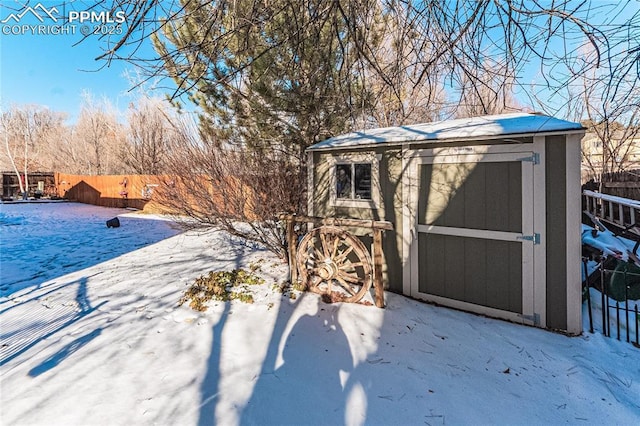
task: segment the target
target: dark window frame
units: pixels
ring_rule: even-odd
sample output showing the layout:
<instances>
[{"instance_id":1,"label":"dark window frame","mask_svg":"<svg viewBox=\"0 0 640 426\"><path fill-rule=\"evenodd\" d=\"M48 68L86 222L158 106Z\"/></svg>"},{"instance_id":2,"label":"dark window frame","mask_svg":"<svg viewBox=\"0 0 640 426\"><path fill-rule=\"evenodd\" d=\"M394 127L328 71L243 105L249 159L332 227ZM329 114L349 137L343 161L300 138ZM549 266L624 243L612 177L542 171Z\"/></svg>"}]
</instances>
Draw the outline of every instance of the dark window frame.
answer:
<instances>
[{"instance_id":1,"label":"dark window frame","mask_svg":"<svg viewBox=\"0 0 640 426\"><path fill-rule=\"evenodd\" d=\"M372 161L352 161L346 162L342 161L335 164L334 172L334 176L336 184L336 200L340 200L373 201L373 172L374 166ZM340 178L340 171L345 170L346 180ZM349 187L348 196L343 195L347 189L342 185L346 183Z\"/></svg>"}]
</instances>

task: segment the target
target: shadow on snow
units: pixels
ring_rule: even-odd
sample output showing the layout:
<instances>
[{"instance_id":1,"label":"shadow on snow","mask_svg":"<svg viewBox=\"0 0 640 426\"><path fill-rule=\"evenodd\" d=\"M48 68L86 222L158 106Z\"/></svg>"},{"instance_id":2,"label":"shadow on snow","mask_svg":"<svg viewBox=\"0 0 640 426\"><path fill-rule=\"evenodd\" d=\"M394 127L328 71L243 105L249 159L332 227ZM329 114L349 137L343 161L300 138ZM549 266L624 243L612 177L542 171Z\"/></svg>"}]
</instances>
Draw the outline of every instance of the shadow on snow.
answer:
<instances>
[{"instance_id":1,"label":"shadow on snow","mask_svg":"<svg viewBox=\"0 0 640 426\"><path fill-rule=\"evenodd\" d=\"M26 288L39 289L43 284L70 273L78 271L168 238L180 232L172 227L170 221L164 226L158 223L163 221L146 218L120 217L121 226L117 228L107 228L106 221L123 213L132 213L128 210L100 207L77 203L30 204L0 205L0 244L2 252L2 277L0 281L0 298L9 296Z\"/></svg>"}]
</instances>

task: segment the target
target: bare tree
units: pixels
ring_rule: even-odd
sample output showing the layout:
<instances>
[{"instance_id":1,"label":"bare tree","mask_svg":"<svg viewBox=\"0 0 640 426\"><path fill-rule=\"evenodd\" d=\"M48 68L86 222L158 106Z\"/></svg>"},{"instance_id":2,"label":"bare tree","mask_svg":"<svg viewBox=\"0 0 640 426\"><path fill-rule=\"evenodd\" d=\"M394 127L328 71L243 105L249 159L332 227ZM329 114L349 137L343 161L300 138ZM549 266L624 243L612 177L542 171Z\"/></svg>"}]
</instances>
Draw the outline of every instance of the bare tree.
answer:
<instances>
[{"instance_id":1,"label":"bare tree","mask_svg":"<svg viewBox=\"0 0 640 426\"><path fill-rule=\"evenodd\" d=\"M12 106L9 111L3 112L1 121L5 153L14 172L18 178L20 190L23 198L27 198L29 190L29 173L34 171L41 170L42 165L47 163L41 154L45 151L52 136L62 125L62 116L42 107L32 106Z\"/></svg>"},{"instance_id":2,"label":"bare tree","mask_svg":"<svg viewBox=\"0 0 640 426\"><path fill-rule=\"evenodd\" d=\"M279 223L278 212L302 212L304 203L304 177L287 156L273 150L256 151L243 146L222 146L213 134L201 134L193 122L184 117L179 121L174 121L176 133L175 145L167 159L169 174L163 176L161 185L154 193L154 200L163 208L165 213L173 214L187 229L210 228L222 229L235 236L261 244L281 258L286 259L287 254L283 232Z\"/></svg>"},{"instance_id":3,"label":"bare tree","mask_svg":"<svg viewBox=\"0 0 640 426\"><path fill-rule=\"evenodd\" d=\"M443 68L432 66L427 76L423 78L423 59L435 51L435 45L417 36L416 17L413 10L408 3L390 1L388 5L380 4L370 10L377 12L369 15L365 24L369 28L378 28L376 36L380 41L369 46L372 60L370 64L363 64L363 84L370 86L371 109L362 111L372 115L363 117L363 124L356 123L357 128L373 126L383 127L434 121L447 115L447 97L443 82ZM381 8L389 8L385 13Z\"/></svg>"},{"instance_id":4,"label":"bare tree","mask_svg":"<svg viewBox=\"0 0 640 426\"><path fill-rule=\"evenodd\" d=\"M551 96L589 70L596 68L608 75L608 86L614 95L623 96L620 84L622 78L640 79L635 65L640 59L640 13L632 2L602 2L595 0L560 0L545 3L537 1L464 0L453 2L426 2L407 0L373 0L353 1L319 0L262 2L214 0L147 1L115 0L95 5L124 11L128 18L121 38L105 38L105 52L99 57L108 61L119 59L130 61L144 68L147 77L170 76L175 82L173 97L187 93L200 103L202 95L218 106L207 112L208 120L216 121L221 115L238 113L233 103L223 104L218 101L230 99L228 91L237 88L245 101L249 100L245 78L266 59L283 58L291 68L302 67L306 60L299 54L304 45L335 52L339 78L324 78L339 83L352 127L382 126L458 116L524 109L513 101L512 92L535 99L528 82L523 80L525 68L538 65L541 71L535 85L546 88ZM566 58L576 58L578 45L584 41L593 47L597 60L578 71L566 67ZM158 56L141 58L137 46L155 38ZM282 90L290 87L285 73L274 80L268 71L266 75ZM333 37L315 38L313 28L326 28ZM297 87L318 86L318 79L299 80ZM335 105L325 100L324 109L336 116ZM277 28L281 36L272 36Z\"/></svg>"},{"instance_id":5,"label":"bare tree","mask_svg":"<svg viewBox=\"0 0 640 426\"><path fill-rule=\"evenodd\" d=\"M117 174L124 171L120 157L124 139L122 126L118 122L115 112L107 100L96 101L90 93L84 92L83 97L83 103L79 117L75 127L74 136L79 144L84 147L86 155L84 158L86 162L85 169L87 173L96 175L107 174Z\"/></svg>"},{"instance_id":6,"label":"bare tree","mask_svg":"<svg viewBox=\"0 0 640 426\"><path fill-rule=\"evenodd\" d=\"M40 149L38 167L39 171L63 171L66 166L66 160L63 155L60 147L70 131L71 127L65 123L66 113L56 112L57 120L55 125L50 128L46 135L43 145Z\"/></svg>"},{"instance_id":7,"label":"bare tree","mask_svg":"<svg viewBox=\"0 0 640 426\"><path fill-rule=\"evenodd\" d=\"M124 162L134 171L139 174L159 174L165 172L166 166L166 159L171 141L176 135L170 121L170 105L162 99L143 96L137 100L135 104L131 102L128 113L128 127L127 142L124 148Z\"/></svg>"},{"instance_id":8,"label":"bare tree","mask_svg":"<svg viewBox=\"0 0 640 426\"><path fill-rule=\"evenodd\" d=\"M488 62L494 64L490 67L497 71L493 74L481 72L483 70L478 70L473 72L469 71L460 76L460 80L457 84L459 96L459 100L454 112L455 118L464 118L485 115L506 113L520 111L524 109L515 99L513 95L513 91L515 76L507 74L507 70L500 71L501 65L489 60Z\"/></svg>"},{"instance_id":9,"label":"bare tree","mask_svg":"<svg viewBox=\"0 0 640 426\"><path fill-rule=\"evenodd\" d=\"M587 119L582 122L587 129L587 136L585 142L592 145L583 147L583 162L589 170L591 176L601 184L600 191L604 182L611 180L611 173L619 173L627 170L630 163L630 155L635 153L640 135L640 106L633 102L601 102L602 98L596 84L584 89L584 111ZM640 89L635 92L635 99L640 99Z\"/></svg>"},{"instance_id":10,"label":"bare tree","mask_svg":"<svg viewBox=\"0 0 640 426\"><path fill-rule=\"evenodd\" d=\"M356 128L402 124L446 117L499 112L521 107L512 101L513 91L531 92L523 80L524 70L535 62L541 70L539 82L551 96L595 69L599 70L609 100L620 99L640 82L637 65L640 60L640 12L629 3L568 0L545 2L526 0L499 1L493 0L431 1L395 0L316 0L259 2L248 0L187 0L163 1L109 0L96 5L125 11L127 21L121 38L105 38L105 52L98 57L107 61L123 59L144 67L148 78L168 77L174 81L172 100L187 96L201 109L200 129L208 144L195 146L207 153L192 182L202 182L202 177L223 175L213 164L246 155L241 163L253 164L266 154L273 156L273 164L292 164L296 176L305 174L305 148L319 140ZM572 67L572 60L578 59L577 46L586 42L595 54L593 60ZM152 39L157 55L142 59L136 47ZM205 223L232 216L211 206L218 218L209 219L201 212L192 213ZM232 175L258 186L250 189L260 193L260 181L252 181L247 173L240 171ZM226 182L211 178L208 189ZM219 150L235 147L229 156L220 155Z\"/></svg>"},{"instance_id":11,"label":"bare tree","mask_svg":"<svg viewBox=\"0 0 640 426\"><path fill-rule=\"evenodd\" d=\"M76 136L77 132L75 126L71 125L66 127L64 131L59 136L55 142L55 150L58 152L55 170L67 173L76 174L88 174L88 170L87 166L89 153L84 145Z\"/></svg>"},{"instance_id":12,"label":"bare tree","mask_svg":"<svg viewBox=\"0 0 640 426\"><path fill-rule=\"evenodd\" d=\"M578 49L579 55L565 58L566 66L575 76L565 90L565 96L568 100L566 107L568 118L582 122L587 130L583 143L582 156L583 168L586 168L588 177L598 181L602 185L612 173L618 173L626 170L631 161L631 155L635 153L640 135L640 85L635 75L611 75L609 68L597 68L598 54L589 43L585 43ZM544 108L544 102L539 101L539 107Z\"/></svg>"}]
</instances>

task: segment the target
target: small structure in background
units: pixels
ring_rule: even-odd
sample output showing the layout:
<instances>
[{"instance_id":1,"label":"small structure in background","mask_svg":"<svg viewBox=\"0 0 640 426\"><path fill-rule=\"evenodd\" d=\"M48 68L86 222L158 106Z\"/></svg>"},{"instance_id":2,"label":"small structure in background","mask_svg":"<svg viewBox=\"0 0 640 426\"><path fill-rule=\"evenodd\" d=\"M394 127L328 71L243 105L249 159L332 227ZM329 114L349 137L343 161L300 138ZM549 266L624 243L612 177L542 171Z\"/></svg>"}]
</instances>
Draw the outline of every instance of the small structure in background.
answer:
<instances>
[{"instance_id":1,"label":"small structure in background","mask_svg":"<svg viewBox=\"0 0 640 426\"><path fill-rule=\"evenodd\" d=\"M38 199L38 198L57 197L57 192L55 182L54 172L28 172L28 179L27 198L32 197ZM23 198L20 188L20 179L24 187L25 180L24 176L21 172L20 177L13 171L2 171L1 186L2 200L7 201L21 199Z\"/></svg>"},{"instance_id":2,"label":"small structure in background","mask_svg":"<svg viewBox=\"0 0 640 426\"><path fill-rule=\"evenodd\" d=\"M386 289L418 299L497 318L578 335L582 332L580 223L580 143L585 131L581 124L536 114L504 114L397 127L373 129L341 135L313 145L308 150L308 214L314 217L388 221L394 226L382 236L384 259L381 273ZM358 234L366 246L372 244L370 236ZM349 176L347 189L342 187L341 174Z\"/></svg>"}]
</instances>

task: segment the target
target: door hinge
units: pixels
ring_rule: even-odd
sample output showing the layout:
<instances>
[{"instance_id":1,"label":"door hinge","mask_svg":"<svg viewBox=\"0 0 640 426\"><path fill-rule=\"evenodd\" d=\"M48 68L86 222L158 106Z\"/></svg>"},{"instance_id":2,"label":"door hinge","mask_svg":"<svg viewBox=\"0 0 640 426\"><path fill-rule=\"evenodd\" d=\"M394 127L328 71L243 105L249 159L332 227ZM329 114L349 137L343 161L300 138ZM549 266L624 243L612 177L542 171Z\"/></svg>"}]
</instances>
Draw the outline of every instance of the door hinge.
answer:
<instances>
[{"instance_id":1,"label":"door hinge","mask_svg":"<svg viewBox=\"0 0 640 426\"><path fill-rule=\"evenodd\" d=\"M532 235L524 235L516 237L516 239L521 240L527 241L531 241L536 245L540 244L540 235L539 233L535 233Z\"/></svg>"},{"instance_id":2,"label":"door hinge","mask_svg":"<svg viewBox=\"0 0 640 426\"><path fill-rule=\"evenodd\" d=\"M532 153L532 155L531 156L519 158L518 161L529 162L534 163L532 164L536 165L540 163L540 157L539 153Z\"/></svg>"},{"instance_id":3,"label":"door hinge","mask_svg":"<svg viewBox=\"0 0 640 426\"><path fill-rule=\"evenodd\" d=\"M532 315L527 315L523 314L519 315L522 319L527 320L533 322L534 325L539 325L540 323L540 315L539 313L535 313Z\"/></svg>"}]
</instances>

